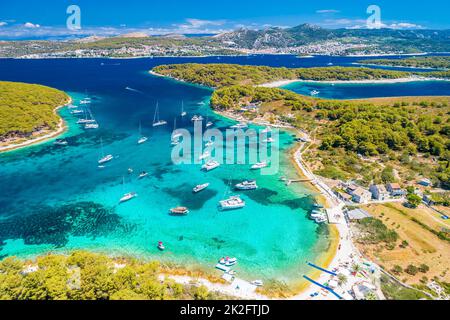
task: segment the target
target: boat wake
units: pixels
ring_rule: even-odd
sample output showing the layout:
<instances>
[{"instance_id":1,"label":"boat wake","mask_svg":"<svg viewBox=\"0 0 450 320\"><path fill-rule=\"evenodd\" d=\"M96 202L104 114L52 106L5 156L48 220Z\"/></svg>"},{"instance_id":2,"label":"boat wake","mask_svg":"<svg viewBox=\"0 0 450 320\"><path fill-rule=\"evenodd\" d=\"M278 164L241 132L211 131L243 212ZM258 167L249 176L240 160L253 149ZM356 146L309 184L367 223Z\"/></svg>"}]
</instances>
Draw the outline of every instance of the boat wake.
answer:
<instances>
[{"instance_id":1,"label":"boat wake","mask_svg":"<svg viewBox=\"0 0 450 320\"><path fill-rule=\"evenodd\" d=\"M141 93L142 95L143 92L136 89L130 87L126 87L125 90L132 91L132 92Z\"/></svg>"}]
</instances>

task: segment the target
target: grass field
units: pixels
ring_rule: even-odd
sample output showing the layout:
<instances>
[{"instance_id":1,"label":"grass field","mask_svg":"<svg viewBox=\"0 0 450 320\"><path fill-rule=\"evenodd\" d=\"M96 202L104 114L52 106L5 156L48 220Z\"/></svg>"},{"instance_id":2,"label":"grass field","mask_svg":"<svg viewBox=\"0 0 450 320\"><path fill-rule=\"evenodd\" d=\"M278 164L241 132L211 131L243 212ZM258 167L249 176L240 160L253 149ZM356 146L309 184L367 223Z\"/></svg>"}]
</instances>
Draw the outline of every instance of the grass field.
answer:
<instances>
[{"instance_id":1,"label":"grass field","mask_svg":"<svg viewBox=\"0 0 450 320\"><path fill-rule=\"evenodd\" d=\"M450 282L450 241L442 239L435 234L432 230L439 231L443 228L450 228L448 222L440 219L439 215L425 206L421 206L417 209L409 209L399 203L368 205L363 208L380 220L389 228L396 231L400 237L394 249L379 244L375 245L365 245L357 244L362 253L382 266L391 273L396 265L402 267L403 271L397 273L396 276L403 281L410 284L419 284L421 279L425 277L429 279L436 277L441 281ZM423 264L427 265L430 271L424 272L418 272L414 275L408 274L405 270L410 264L418 267ZM403 247L400 246L403 241L407 241L407 245Z\"/></svg>"}]
</instances>

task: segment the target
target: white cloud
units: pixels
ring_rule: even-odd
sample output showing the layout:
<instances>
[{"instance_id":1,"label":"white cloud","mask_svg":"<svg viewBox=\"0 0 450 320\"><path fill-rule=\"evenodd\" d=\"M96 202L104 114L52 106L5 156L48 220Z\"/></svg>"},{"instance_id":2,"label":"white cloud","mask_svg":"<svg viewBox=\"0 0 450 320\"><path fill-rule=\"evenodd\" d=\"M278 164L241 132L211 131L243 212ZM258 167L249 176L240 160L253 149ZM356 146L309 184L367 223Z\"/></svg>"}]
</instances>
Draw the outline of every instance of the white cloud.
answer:
<instances>
[{"instance_id":1,"label":"white cloud","mask_svg":"<svg viewBox=\"0 0 450 320\"><path fill-rule=\"evenodd\" d=\"M386 24L381 22L376 24L371 28L382 28L399 30L410 29L424 29L424 27L420 25L406 22L394 23ZM368 23L359 23L361 24L356 24L345 28L349 29L365 29L369 28L367 24Z\"/></svg>"},{"instance_id":2,"label":"white cloud","mask_svg":"<svg viewBox=\"0 0 450 320\"><path fill-rule=\"evenodd\" d=\"M2 21L0 21L0 22L0 27L5 26L9 23Z\"/></svg>"},{"instance_id":3,"label":"white cloud","mask_svg":"<svg viewBox=\"0 0 450 320\"><path fill-rule=\"evenodd\" d=\"M339 10L331 9L324 9L322 10L317 10L316 13L323 14L330 14L337 13L341 12Z\"/></svg>"},{"instance_id":4,"label":"white cloud","mask_svg":"<svg viewBox=\"0 0 450 320\"><path fill-rule=\"evenodd\" d=\"M394 29L422 29L423 27L423 26L411 23L402 22L400 23L394 23L388 26L391 28Z\"/></svg>"},{"instance_id":5,"label":"white cloud","mask_svg":"<svg viewBox=\"0 0 450 320\"><path fill-rule=\"evenodd\" d=\"M26 22L24 25L24 27L29 28L40 28L40 25L38 24L34 24L30 22Z\"/></svg>"},{"instance_id":6,"label":"white cloud","mask_svg":"<svg viewBox=\"0 0 450 320\"><path fill-rule=\"evenodd\" d=\"M197 29L206 27L211 26L221 26L225 24L227 22L224 20L206 20L190 18L185 20L188 23L182 24L177 24L173 25L182 29Z\"/></svg>"}]
</instances>

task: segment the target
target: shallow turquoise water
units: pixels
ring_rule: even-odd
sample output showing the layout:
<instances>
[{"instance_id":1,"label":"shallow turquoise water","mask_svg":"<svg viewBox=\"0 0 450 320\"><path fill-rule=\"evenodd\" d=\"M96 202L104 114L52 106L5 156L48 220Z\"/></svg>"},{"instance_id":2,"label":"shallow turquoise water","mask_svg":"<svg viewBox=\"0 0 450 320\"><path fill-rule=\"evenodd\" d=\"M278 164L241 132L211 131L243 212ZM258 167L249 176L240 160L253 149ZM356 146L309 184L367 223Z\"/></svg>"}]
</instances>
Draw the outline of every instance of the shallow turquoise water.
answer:
<instances>
[{"instance_id":1,"label":"shallow turquoise water","mask_svg":"<svg viewBox=\"0 0 450 320\"><path fill-rule=\"evenodd\" d=\"M121 254L172 261L178 263L195 265L211 271L221 256L235 256L240 260L236 270L248 278L275 278L283 280L299 279L308 269L304 262L315 259L327 247L326 228L321 228L306 218L313 202L312 193L299 184L287 187L278 179L282 176L294 177L295 173L286 155L281 156L281 171L273 176L262 176L257 172L249 170L249 165L224 165L212 172L202 173L199 165L174 165L171 161L170 137L173 118L179 114L182 99L189 115L198 114L208 115L217 128L224 129L233 123L208 113L208 107L198 104L207 100L211 92L206 89L151 76L146 72L156 63L155 59L134 61L89 60L82 63L77 60L1 61L0 68L3 79L40 83L53 86L69 92L77 103L86 90L93 99L92 110L101 127L98 131L86 132L75 124L76 119L65 110L60 113L68 122L70 130L65 134L69 147L55 147L51 142L0 155L0 256L16 255L26 257L53 251L65 252L74 249L90 249L112 254ZM217 209L217 203L224 198L229 180L233 183L248 178L257 179L260 190L241 193L247 204L245 209L220 213ZM117 158L101 170L96 166L100 155L100 140L102 138L105 152L112 154ZM151 127L156 100L160 104L161 118L168 120L168 126L155 129ZM191 211L187 217L173 217L168 214L168 209L180 205L188 206ZM280 138L281 149L285 151L292 147L293 137L288 133L281 133ZM125 204L117 205L124 192L137 191L139 197ZM210 181L210 188L196 196L191 193L193 185ZM143 133L151 138L147 144L137 146L138 127L141 120ZM156 249L157 241L163 241L168 249L163 254ZM192 122L179 120L178 126L192 130ZM137 176L143 169L150 173L148 178L138 181ZM126 170L134 167L135 174L129 175Z\"/></svg>"},{"instance_id":2,"label":"shallow turquoise water","mask_svg":"<svg viewBox=\"0 0 450 320\"><path fill-rule=\"evenodd\" d=\"M414 81L416 82L400 83L368 84L345 84L341 83L337 84L306 82L295 82L282 87L303 95L309 95L314 90L321 92L316 96L321 98L342 99L353 99L362 98L385 97L410 96L433 96L448 95L450 91L450 81Z\"/></svg>"}]
</instances>

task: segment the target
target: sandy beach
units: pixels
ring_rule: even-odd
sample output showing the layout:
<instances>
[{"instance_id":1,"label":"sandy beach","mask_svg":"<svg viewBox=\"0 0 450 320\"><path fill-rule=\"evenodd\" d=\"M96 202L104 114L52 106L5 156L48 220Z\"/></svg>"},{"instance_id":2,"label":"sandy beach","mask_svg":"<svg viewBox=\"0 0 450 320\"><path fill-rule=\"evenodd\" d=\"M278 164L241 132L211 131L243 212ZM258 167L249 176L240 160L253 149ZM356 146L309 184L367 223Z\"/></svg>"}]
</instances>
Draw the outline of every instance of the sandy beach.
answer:
<instances>
[{"instance_id":1,"label":"sandy beach","mask_svg":"<svg viewBox=\"0 0 450 320\"><path fill-rule=\"evenodd\" d=\"M258 86L261 87L272 88L281 87L293 83L301 82L306 83L312 83L335 84L387 84L404 83L422 81L450 81L450 79L438 78L413 77L412 77L405 78L392 79L370 80L341 80L327 81L307 80L303 80L299 79L295 80L284 80L276 81L260 85Z\"/></svg>"}]
</instances>

